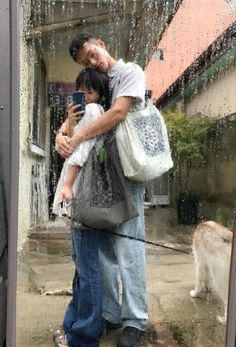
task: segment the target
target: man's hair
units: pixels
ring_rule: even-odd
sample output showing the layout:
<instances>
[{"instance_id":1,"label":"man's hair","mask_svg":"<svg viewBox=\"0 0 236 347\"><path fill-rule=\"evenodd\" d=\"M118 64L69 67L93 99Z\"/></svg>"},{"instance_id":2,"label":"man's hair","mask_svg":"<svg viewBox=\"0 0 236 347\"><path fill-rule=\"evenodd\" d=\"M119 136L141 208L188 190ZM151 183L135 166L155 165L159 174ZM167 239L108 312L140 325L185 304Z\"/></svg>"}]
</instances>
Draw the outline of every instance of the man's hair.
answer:
<instances>
[{"instance_id":1,"label":"man's hair","mask_svg":"<svg viewBox=\"0 0 236 347\"><path fill-rule=\"evenodd\" d=\"M79 33L71 42L69 47L69 51L72 58L76 61L77 50L83 47L84 43L88 42L89 41L93 41L93 43L97 43L97 38L93 35L89 33L83 32L85 33Z\"/></svg>"}]
</instances>

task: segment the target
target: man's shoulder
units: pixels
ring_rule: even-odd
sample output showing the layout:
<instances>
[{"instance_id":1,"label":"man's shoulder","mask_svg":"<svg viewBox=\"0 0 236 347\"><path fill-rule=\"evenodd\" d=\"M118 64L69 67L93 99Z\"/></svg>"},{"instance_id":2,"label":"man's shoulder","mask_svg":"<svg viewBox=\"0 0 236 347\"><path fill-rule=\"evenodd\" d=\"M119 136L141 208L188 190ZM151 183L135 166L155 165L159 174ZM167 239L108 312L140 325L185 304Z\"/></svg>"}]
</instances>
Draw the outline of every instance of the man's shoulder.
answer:
<instances>
[{"instance_id":1,"label":"man's shoulder","mask_svg":"<svg viewBox=\"0 0 236 347\"><path fill-rule=\"evenodd\" d=\"M136 63L132 62L128 62L126 63L125 63L122 70L123 74L127 74L136 72L139 73L144 73L143 69Z\"/></svg>"},{"instance_id":2,"label":"man's shoulder","mask_svg":"<svg viewBox=\"0 0 236 347\"><path fill-rule=\"evenodd\" d=\"M126 85L128 82L128 84L132 82L132 83L136 83L141 84L139 83L144 83L145 77L144 71L142 69L138 64L131 62L129 62L124 64L123 68L120 72L119 77L119 81L122 85Z\"/></svg>"}]
</instances>

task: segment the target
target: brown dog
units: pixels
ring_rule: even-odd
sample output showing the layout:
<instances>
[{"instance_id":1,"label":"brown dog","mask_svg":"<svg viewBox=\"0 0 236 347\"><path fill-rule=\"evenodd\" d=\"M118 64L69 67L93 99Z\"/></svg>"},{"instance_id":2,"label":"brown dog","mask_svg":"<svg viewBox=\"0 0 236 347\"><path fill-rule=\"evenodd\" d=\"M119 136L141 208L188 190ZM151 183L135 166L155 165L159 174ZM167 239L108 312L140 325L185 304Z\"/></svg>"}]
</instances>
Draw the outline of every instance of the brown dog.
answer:
<instances>
[{"instance_id":1,"label":"brown dog","mask_svg":"<svg viewBox=\"0 0 236 347\"><path fill-rule=\"evenodd\" d=\"M223 226L213 221L207 221L198 225L194 232L193 241L193 248L195 271L196 276L195 281L195 288L189 292L192 297L197 297L201 292L212 291L218 294L218 295L223 302L225 310L224 316L217 316L218 321L222 324L226 324L227 310L228 288L230 265L232 238L232 232Z\"/></svg>"}]
</instances>

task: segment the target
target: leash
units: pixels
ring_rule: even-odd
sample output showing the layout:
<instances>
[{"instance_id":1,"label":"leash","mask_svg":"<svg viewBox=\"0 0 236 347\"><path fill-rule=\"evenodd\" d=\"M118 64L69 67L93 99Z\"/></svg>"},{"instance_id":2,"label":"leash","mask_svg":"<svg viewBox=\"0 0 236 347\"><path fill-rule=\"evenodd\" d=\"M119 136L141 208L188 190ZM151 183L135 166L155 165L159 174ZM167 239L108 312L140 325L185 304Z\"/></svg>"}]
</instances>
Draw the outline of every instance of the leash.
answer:
<instances>
[{"instance_id":1,"label":"leash","mask_svg":"<svg viewBox=\"0 0 236 347\"><path fill-rule=\"evenodd\" d=\"M191 252L181 249L176 248L172 246L168 246L164 244L157 242L151 241L136 237L125 234L123 234L108 230L109 229L103 229L103 232L105 232L109 234L133 240L147 244L152 245L156 247L161 247L167 249L176 251L182 253L187 254L191 254ZM83 224L80 224L76 222L70 217L67 216L71 221L73 223L79 228L83 229L84 230L91 230L91 228ZM64 206L69 207L71 206L71 205L71 201Z\"/></svg>"},{"instance_id":2,"label":"leash","mask_svg":"<svg viewBox=\"0 0 236 347\"><path fill-rule=\"evenodd\" d=\"M123 234L108 230L109 229L103 229L102 233L103 232L108 233L108 234L117 236L140 242L147 244L149 244L157 247L161 247L166 249L173 250L178 252L187 254L191 254L191 252L181 249L176 248L172 246L168 246L164 244L157 242L151 241L136 237L125 234ZM80 224L72 220L72 224L73 223L79 228L81 228L81 230L91 230L91 228L83 224Z\"/></svg>"},{"instance_id":3,"label":"leash","mask_svg":"<svg viewBox=\"0 0 236 347\"><path fill-rule=\"evenodd\" d=\"M133 240L145 243L145 244L149 244L151 245L160 247L172 250L183 253L188 254L192 253L187 251L180 249L173 247L165 245L161 243L147 240L141 238L137 238L133 236L125 235L127 234L122 234L115 232L107 230L103 230L109 234L115 235L121 237L127 238Z\"/></svg>"}]
</instances>

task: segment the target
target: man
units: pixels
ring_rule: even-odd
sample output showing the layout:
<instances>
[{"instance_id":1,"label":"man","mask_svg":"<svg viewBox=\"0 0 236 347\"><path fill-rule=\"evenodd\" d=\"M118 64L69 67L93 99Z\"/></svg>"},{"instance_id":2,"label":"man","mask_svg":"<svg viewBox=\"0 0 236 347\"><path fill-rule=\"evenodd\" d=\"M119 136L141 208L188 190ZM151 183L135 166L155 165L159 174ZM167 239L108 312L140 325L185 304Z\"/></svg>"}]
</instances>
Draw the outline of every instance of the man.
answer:
<instances>
[{"instance_id":1,"label":"man","mask_svg":"<svg viewBox=\"0 0 236 347\"><path fill-rule=\"evenodd\" d=\"M146 328L148 319L147 310L147 300L145 274L145 244L131 239L102 232L100 243L100 263L103 286L103 317L107 329L117 327L122 323L123 329L118 339L117 347L137 347ZM75 133L71 139L60 133L56 138L58 152L64 157L68 157L77 145L86 140L107 132L125 118L128 112L143 109L145 102L145 80L143 71L138 65L131 63L126 64L121 60L116 61L106 50L104 42L87 33L81 33L72 42L69 49L71 55L74 60L85 67L91 67L103 72L107 72L110 78L110 88L112 92L111 108L102 114L101 117ZM113 232L144 239L144 221L142 184L129 180L129 188L134 204L138 211L139 216L124 223L115 229ZM120 280L122 285L122 302L120 305L119 294L119 284Z\"/></svg>"}]
</instances>

